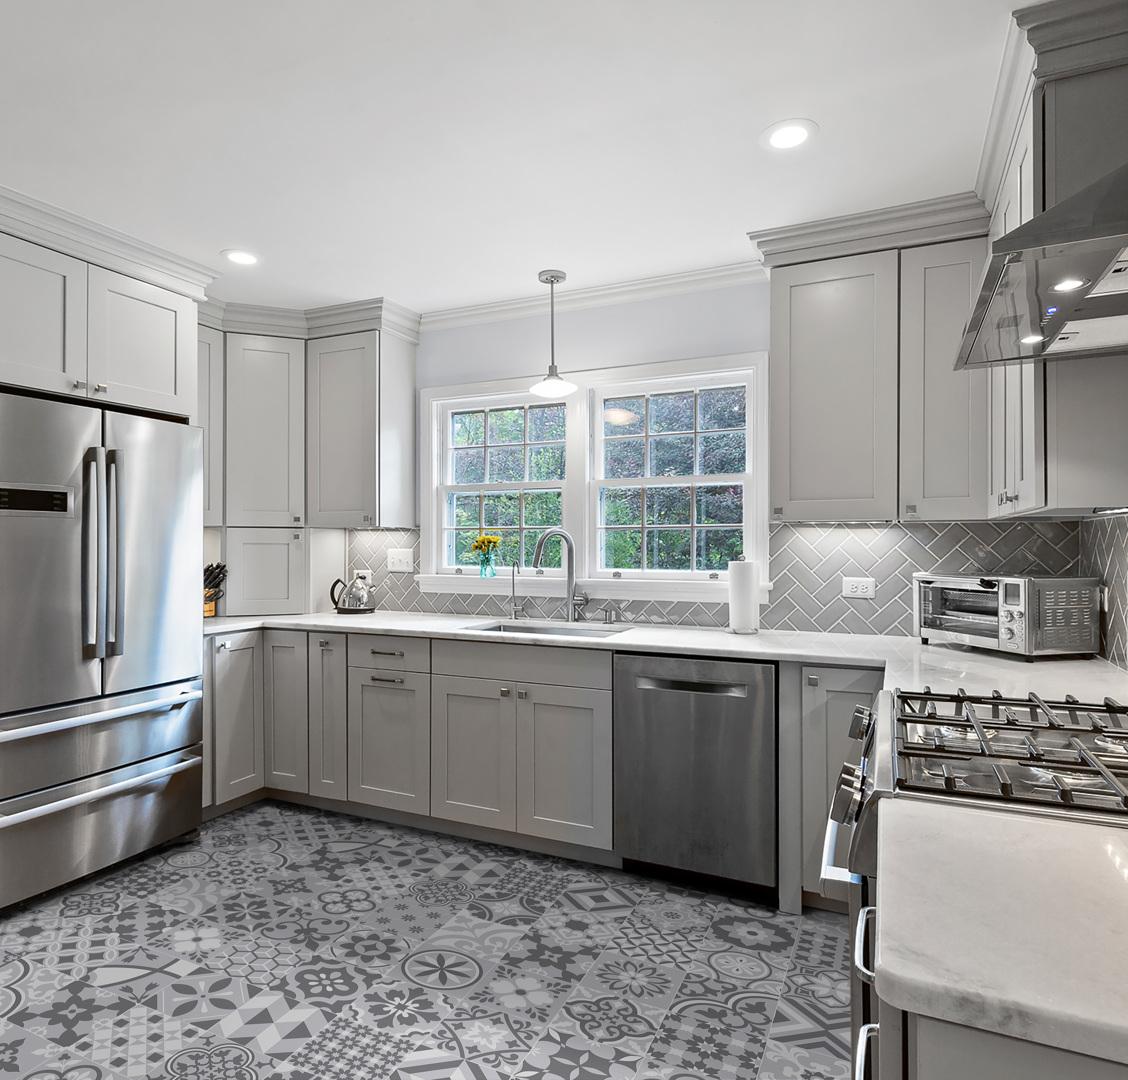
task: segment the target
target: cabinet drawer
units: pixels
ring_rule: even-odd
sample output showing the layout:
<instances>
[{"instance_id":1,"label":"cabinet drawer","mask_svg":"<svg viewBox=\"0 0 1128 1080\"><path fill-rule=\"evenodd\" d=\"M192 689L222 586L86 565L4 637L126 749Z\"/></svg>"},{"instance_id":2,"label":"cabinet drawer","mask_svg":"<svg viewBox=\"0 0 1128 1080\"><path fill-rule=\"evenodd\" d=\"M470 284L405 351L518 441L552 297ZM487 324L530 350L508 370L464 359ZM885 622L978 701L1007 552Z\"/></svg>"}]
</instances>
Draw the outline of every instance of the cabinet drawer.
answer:
<instances>
[{"instance_id":1,"label":"cabinet drawer","mask_svg":"<svg viewBox=\"0 0 1128 1080\"><path fill-rule=\"evenodd\" d=\"M380 668L389 670L427 672L431 671L430 640L425 638L364 634L348 634L348 666L353 667Z\"/></svg>"},{"instance_id":2,"label":"cabinet drawer","mask_svg":"<svg viewBox=\"0 0 1128 1080\"><path fill-rule=\"evenodd\" d=\"M433 671L437 674L465 676L509 681L611 690L611 651L536 645L530 646L495 643L436 640L433 644Z\"/></svg>"}]
</instances>

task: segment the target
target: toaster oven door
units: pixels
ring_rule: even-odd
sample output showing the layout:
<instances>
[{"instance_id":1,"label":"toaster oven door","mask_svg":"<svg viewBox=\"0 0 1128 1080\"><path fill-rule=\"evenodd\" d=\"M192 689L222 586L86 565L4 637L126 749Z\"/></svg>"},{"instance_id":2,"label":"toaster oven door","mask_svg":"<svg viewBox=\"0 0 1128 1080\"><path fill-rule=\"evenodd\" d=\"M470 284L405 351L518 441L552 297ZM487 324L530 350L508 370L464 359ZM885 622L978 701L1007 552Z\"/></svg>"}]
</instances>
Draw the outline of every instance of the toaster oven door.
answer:
<instances>
[{"instance_id":1,"label":"toaster oven door","mask_svg":"<svg viewBox=\"0 0 1128 1080\"><path fill-rule=\"evenodd\" d=\"M936 580L917 582L917 602L920 635L928 636L929 631L954 635L978 641L996 643L999 637L1000 599L998 583L990 578L979 581Z\"/></svg>"}]
</instances>

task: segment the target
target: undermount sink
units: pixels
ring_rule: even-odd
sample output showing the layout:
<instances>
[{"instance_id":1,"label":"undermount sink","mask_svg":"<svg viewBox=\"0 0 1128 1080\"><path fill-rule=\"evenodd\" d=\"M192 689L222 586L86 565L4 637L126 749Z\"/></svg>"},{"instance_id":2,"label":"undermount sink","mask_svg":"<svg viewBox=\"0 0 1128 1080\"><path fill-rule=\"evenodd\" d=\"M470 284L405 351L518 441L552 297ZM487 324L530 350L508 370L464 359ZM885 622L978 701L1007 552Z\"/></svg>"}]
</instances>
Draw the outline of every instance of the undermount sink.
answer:
<instances>
[{"instance_id":1,"label":"undermount sink","mask_svg":"<svg viewBox=\"0 0 1128 1080\"><path fill-rule=\"evenodd\" d=\"M624 632L628 627L614 628L599 628L563 623L556 625L541 623L513 621L490 624L479 628L483 631L513 634L549 636L554 637L605 638Z\"/></svg>"}]
</instances>

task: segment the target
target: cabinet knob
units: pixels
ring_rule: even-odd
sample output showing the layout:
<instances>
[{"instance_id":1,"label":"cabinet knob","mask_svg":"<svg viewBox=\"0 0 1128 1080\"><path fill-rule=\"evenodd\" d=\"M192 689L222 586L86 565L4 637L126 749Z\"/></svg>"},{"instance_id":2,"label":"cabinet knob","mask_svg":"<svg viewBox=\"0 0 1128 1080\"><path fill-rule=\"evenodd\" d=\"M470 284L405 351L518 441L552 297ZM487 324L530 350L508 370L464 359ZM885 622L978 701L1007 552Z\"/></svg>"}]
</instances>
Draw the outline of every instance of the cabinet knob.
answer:
<instances>
[{"instance_id":1,"label":"cabinet knob","mask_svg":"<svg viewBox=\"0 0 1128 1080\"><path fill-rule=\"evenodd\" d=\"M94 386L94 390L96 393L103 392L101 393L108 392L108 385L104 383L96 383Z\"/></svg>"},{"instance_id":2,"label":"cabinet knob","mask_svg":"<svg viewBox=\"0 0 1128 1080\"><path fill-rule=\"evenodd\" d=\"M319 640L318 644L322 648L327 650L330 646L330 642L327 640Z\"/></svg>"},{"instance_id":3,"label":"cabinet knob","mask_svg":"<svg viewBox=\"0 0 1128 1080\"><path fill-rule=\"evenodd\" d=\"M807 685L814 687L818 687L820 683L819 676L812 674L807 674Z\"/></svg>"},{"instance_id":4,"label":"cabinet knob","mask_svg":"<svg viewBox=\"0 0 1128 1080\"><path fill-rule=\"evenodd\" d=\"M216 650L222 650L227 649L231 646L229 641L220 641L216 643Z\"/></svg>"},{"instance_id":5,"label":"cabinet knob","mask_svg":"<svg viewBox=\"0 0 1128 1080\"><path fill-rule=\"evenodd\" d=\"M523 689L519 689L517 693L518 700L527 700L529 695L528 691Z\"/></svg>"},{"instance_id":6,"label":"cabinet knob","mask_svg":"<svg viewBox=\"0 0 1128 1080\"><path fill-rule=\"evenodd\" d=\"M82 390L86 389L88 385L85 380L74 380L72 385L74 390Z\"/></svg>"},{"instance_id":7,"label":"cabinet knob","mask_svg":"<svg viewBox=\"0 0 1128 1080\"><path fill-rule=\"evenodd\" d=\"M507 687L502 687L499 692L501 697L505 698L511 696L511 689Z\"/></svg>"}]
</instances>

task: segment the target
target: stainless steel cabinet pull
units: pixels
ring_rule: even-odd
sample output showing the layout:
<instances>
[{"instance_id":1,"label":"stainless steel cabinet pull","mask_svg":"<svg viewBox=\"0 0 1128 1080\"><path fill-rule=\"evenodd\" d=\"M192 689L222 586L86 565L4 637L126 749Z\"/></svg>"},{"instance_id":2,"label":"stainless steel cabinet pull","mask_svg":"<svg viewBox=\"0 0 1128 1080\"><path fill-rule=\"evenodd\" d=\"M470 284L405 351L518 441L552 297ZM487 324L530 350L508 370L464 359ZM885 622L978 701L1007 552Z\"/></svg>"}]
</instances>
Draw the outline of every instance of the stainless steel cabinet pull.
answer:
<instances>
[{"instance_id":1,"label":"stainless steel cabinet pull","mask_svg":"<svg viewBox=\"0 0 1128 1080\"><path fill-rule=\"evenodd\" d=\"M82 390L86 389L88 384L85 380L74 380L72 384L73 389L78 390Z\"/></svg>"},{"instance_id":2,"label":"stainless steel cabinet pull","mask_svg":"<svg viewBox=\"0 0 1128 1080\"><path fill-rule=\"evenodd\" d=\"M818 687L820 684L819 676L811 674L807 675L807 685L814 687Z\"/></svg>"},{"instance_id":3,"label":"stainless steel cabinet pull","mask_svg":"<svg viewBox=\"0 0 1128 1080\"><path fill-rule=\"evenodd\" d=\"M528 699L529 695L528 691L523 689L519 689L517 693L518 700L524 700Z\"/></svg>"},{"instance_id":4,"label":"stainless steel cabinet pull","mask_svg":"<svg viewBox=\"0 0 1128 1080\"><path fill-rule=\"evenodd\" d=\"M635 679L637 689L698 694L737 697L748 697L748 686L744 684L721 683L668 679L639 676Z\"/></svg>"},{"instance_id":5,"label":"stainless steel cabinet pull","mask_svg":"<svg viewBox=\"0 0 1128 1080\"><path fill-rule=\"evenodd\" d=\"M107 504L110 508L108 523L112 555L109 565L113 611L112 618L108 616L108 628L113 627L113 636L107 640L107 655L120 655L124 654L125 634L125 547L121 539L124 527L126 509L122 491L124 453L119 448L107 452Z\"/></svg>"},{"instance_id":6,"label":"stainless steel cabinet pull","mask_svg":"<svg viewBox=\"0 0 1128 1080\"><path fill-rule=\"evenodd\" d=\"M319 646L324 649L330 647L330 641L322 639L318 641Z\"/></svg>"},{"instance_id":7,"label":"stainless steel cabinet pull","mask_svg":"<svg viewBox=\"0 0 1128 1080\"><path fill-rule=\"evenodd\" d=\"M879 1025L875 1023L864 1024L859 1028L857 1048L855 1055L853 1073L853 1080L865 1080L870 1038L878 1036Z\"/></svg>"},{"instance_id":8,"label":"stainless steel cabinet pull","mask_svg":"<svg viewBox=\"0 0 1128 1080\"><path fill-rule=\"evenodd\" d=\"M93 390L97 393L102 392L108 392L108 385L103 383L96 383Z\"/></svg>"},{"instance_id":9,"label":"stainless steel cabinet pull","mask_svg":"<svg viewBox=\"0 0 1128 1080\"><path fill-rule=\"evenodd\" d=\"M370 649L371 655L384 656L391 656L399 658L403 658L405 655L404 651L400 650L386 650Z\"/></svg>"},{"instance_id":10,"label":"stainless steel cabinet pull","mask_svg":"<svg viewBox=\"0 0 1128 1080\"><path fill-rule=\"evenodd\" d=\"M224 650L229 648L231 643L228 641L221 641L216 643L216 650Z\"/></svg>"},{"instance_id":11,"label":"stainless steel cabinet pull","mask_svg":"<svg viewBox=\"0 0 1128 1080\"><path fill-rule=\"evenodd\" d=\"M404 680L402 677L397 678L387 677L382 677L374 675L370 676L370 680L374 682L394 684L403 684Z\"/></svg>"},{"instance_id":12,"label":"stainless steel cabinet pull","mask_svg":"<svg viewBox=\"0 0 1128 1080\"><path fill-rule=\"evenodd\" d=\"M499 693L502 698L511 696L511 689L507 687L501 687Z\"/></svg>"},{"instance_id":13,"label":"stainless steel cabinet pull","mask_svg":"<svg viewBox=\"0 0 1128 1080\"><path fill-rule=\"evenodd\" d=\"M859 979L867 985L873 985L875 978L875 971L866 965L865 958L866 928L869 922L876 914L876 906L869 905L862 908L859 913L855 931L853 961L855 971Z\"/></svg>"}]
</instances>

